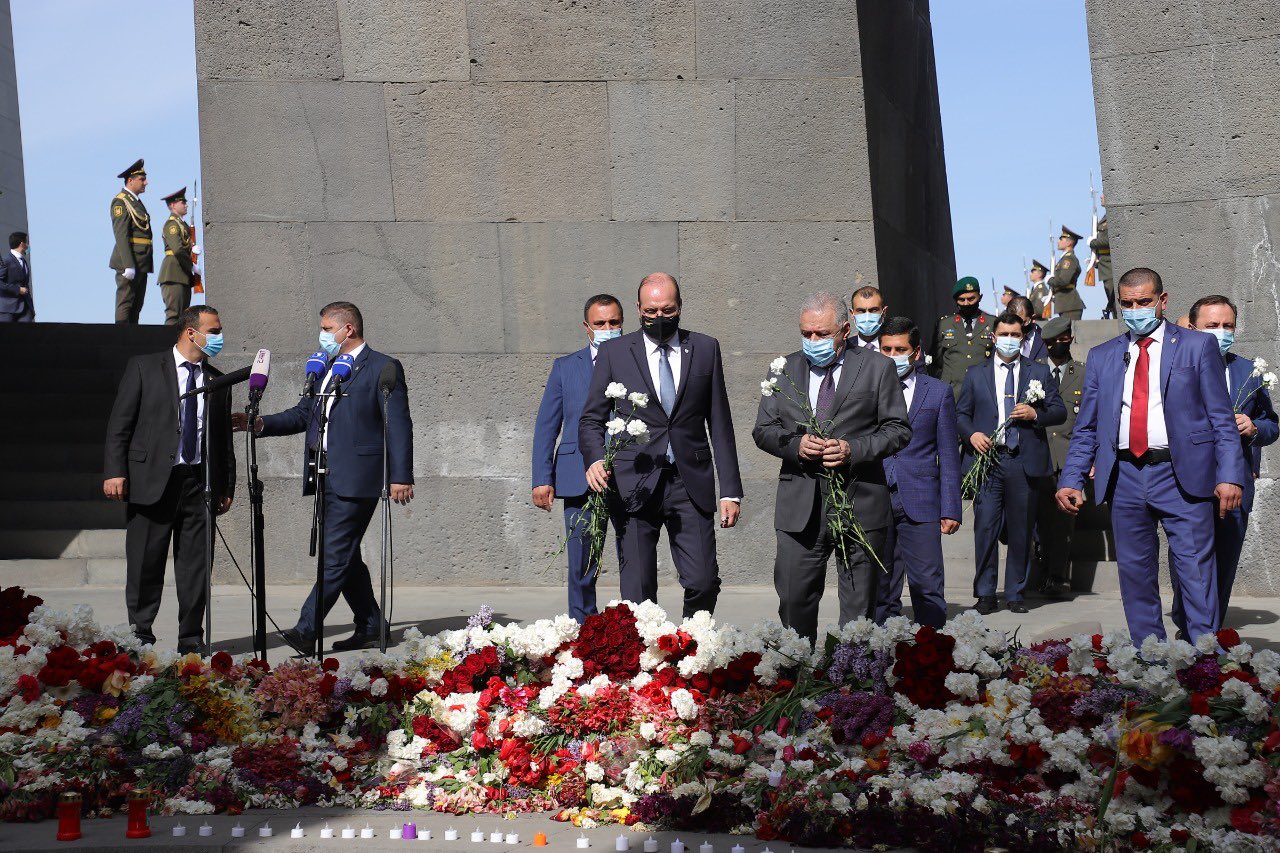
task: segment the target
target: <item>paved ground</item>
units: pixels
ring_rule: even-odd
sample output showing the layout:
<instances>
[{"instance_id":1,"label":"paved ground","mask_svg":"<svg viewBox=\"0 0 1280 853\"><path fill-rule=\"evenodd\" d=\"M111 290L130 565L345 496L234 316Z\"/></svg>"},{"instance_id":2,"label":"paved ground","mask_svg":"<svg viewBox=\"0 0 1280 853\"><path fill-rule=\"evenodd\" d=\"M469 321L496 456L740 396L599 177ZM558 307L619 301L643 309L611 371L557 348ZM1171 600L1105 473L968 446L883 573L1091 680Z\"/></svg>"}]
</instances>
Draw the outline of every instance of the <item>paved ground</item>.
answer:
<instances>
[{"instance_id":1,"label":"paved ground","mask_svg":"<svg viewBox=\"0 0 1280 853\"><path fill-rule=\"evenodd\" d=\"M563 590L547 587L468 587L434 588L412 587L398 589L392 610L393 642L411 625L427 634L460 627L484 604L492 606L498 621L530 621L566 611ZM1021 616L1002 610L987 618L991 624L1029 641L1044 637L1125 627L1118 593L1081 595L1067 601L1030 600L1031 612ZM219 586L214 588L214 648L237 652L252 651L251 597L243 587ZM1234 600L1228 620L1254 648L1280 648L1280 598L1241 598ZM776 618L776 595L771 587L743 586L723 589L716 615L722 621L745 625ZM123 594L119 588L81 586L69 589L44 589L32 586L31 591L54 605L90 604L100 622L117 625L126 621ZM302 586L286 585L268 587L267 609L281 627L291 627L308 590ZM176 600L171 587L167 589L155 627L160 643L176 644ZM350 610L341 601L330 616L326 632L329 642L351 634ZM830 587L821 604L821 625L834 624L837 614L836 591ZM973 596L963 589L947 590L952 616L973 604ZM671 613L680 613L680 590L673 585L663 588L659 602ZM269 657L274 660L284 655L284 642L273 635L269 639ZM601 583L601 602L608 600L608 576Z\"/></svg>"}]
</instances>

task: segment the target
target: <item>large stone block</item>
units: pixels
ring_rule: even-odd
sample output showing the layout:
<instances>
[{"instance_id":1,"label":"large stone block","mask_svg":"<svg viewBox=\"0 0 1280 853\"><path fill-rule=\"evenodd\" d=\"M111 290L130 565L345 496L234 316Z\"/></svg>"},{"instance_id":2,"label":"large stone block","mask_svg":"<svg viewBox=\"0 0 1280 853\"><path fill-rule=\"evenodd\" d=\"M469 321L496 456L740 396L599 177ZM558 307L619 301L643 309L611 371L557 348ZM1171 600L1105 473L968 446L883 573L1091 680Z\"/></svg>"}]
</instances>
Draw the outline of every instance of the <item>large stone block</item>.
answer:
<instances>
[{"instance_id":1,"label":"large stone block","mask_svg":"<svg viewBox=\"0 0 1280 853\"><path fill-rule=\"evenodd\" d=\"M467 3L473 80L484 81L660 79L692 78L694 71L695 19L694 0L601 0L589 3L561 2L557 0L471 0Z\"/></svg>"},{"instance_id":2,"label":"large stone block","mask_svg":"<svg viewBox=\"0 0 1280 853\"><path fill-rule=\"evenodd\" d=\"M604 83L474 85L445 83L425 86L391 85L386 92L397 219L406 220L463 221L552 220L588 221L609 219L608 136L607 95Z\"/></svg>"},{"instance_id":3,"label":"large stone block","mask_svg":"<svg viewBox=\"0 0 1280 853\"><path fill-rule=\"evenodd\" d=\"M505 223L497 225L501 250L503 330L507 352L563 353L581 348L587 342L581 324L581 309L587 298L598 293L612 293L622 302L629 329L635 327L635 291L642 277L652 271L666 271L679 275L678 226L672 222L614 223Z\"/></svg>"},{"instance_id":4,"label":"large stone block","mask_svg":"<svg viewBox=\"0 0 1280 853\"><path fill-rule=\"evenodd\" d=\"M1112 200L1127 204L1158 203L1280 193L1280 170L1274 156L1274 140L1280 133L1280 110L1269 105L1280 103L1280 36L1239 43L1194 47L1175 51L1094 59L1093 70L1104 184Z\"/></svg>"},{"instance_id":5,"label":"large stone block","mask_svg":"<svg viewBox=\"0 0 1280 853\"><path fill-rule=\"evenodd\" d=\"M346 80L393 81L417 81L468 80L470 76L466 0L382 0L372 3L361 0L338 0L338 10L343 64Z\"/></svg>"},{"instance_id":6,"label":"large stone block","mask_svg":"<svg viewBox=\"0 0 1280 853\"><path fill-rule=\"evenodd\" d=\"M382 86L370 83L259 83L207 82L200 84L201 143L207 192L203 215L211 221L243 221L388 220L394 217Z\"/></svg>"},{"instance_id":7,"label":"large stone block","mask_svg":"<svg viewBox=\"0 0 1280 853\"><path fill-rule=\"evenodd\" d=\"M862 85L859 79L740 81L737 86L735 210L738 220L871 220L872 209Z\"/></svg>"},{"instance_id":8,"label":"large stone block","mask_svg":"<svg viewBox=\"0 0 1280 853\"><path fill-rule=\"evenodd\" d=\"M681 221L700 220L726 220L734 218L734 155L735 121L734 84L729 81L609 83L609 106L613 219L622 220Z\"/></svg>"},{"instance_id":9,"label":"large stone block","mask_svg":"<svg viewBox=\"0 0 1280 853\"><path fill-rule=\"evenodd\" d=\"M1154 5L1144 0L1086 0L1090 53L1095 57L1151 52L1154 46L1163 51L1183 47L1255 39L1261 36L1280 34L1280 10L1272 0L1198 0L1194 2L1177 2Z\"/></svg>"},{"instance_id":10,"label":"large stone block","mask_svg":"<svg viewBox=\"0 0 1280 853\"><path fill-rule=\"evenodd\" d=\"M856 0L792 0L786 3L767 0L697 0L697 77L702 78L847 77L862 74Z\"/></svg>"},{"instance_id":11,"label":"large stone block","mask_svg":"<svg viewBox=\"0 0 1280 853\"><path fill-rule=\"evenodd\" d=\"M1239 564L1233 595L1280 596L1280 573L1275 570L1280 563L1280 544L1271 533L1274 526L1273 521L1280 515L1280 481L1265 478L1257 481L1254 507Z\"/></svg>"},{"instance_id":12,"label":"large stone block","mask_svg":"<svg viewBox=\"0 0 1280 853\"><path fill-rule=\"evenodd\" d=\"M680 260L684 301L684 322L687 326L719 337L726 352L787 353L799 348L798 307L805 295L821 289L845 296L863 284L878 284L874 238L870 222L682 223L680 230Z\"/></svg>"},{"instance_id":13,"label":"large stone block","mask_svg":"<svg viewBox=\"0 0 1280 853\"><path fill-rule=\"evenodd\" d=\"M336 0L196 0L195 13L197 70L200 80L229 79L312 79L340 79L343 73Z\"/></svg>"},{"instance_id":14,"label":"large stone block","mask_svg":"<svg viewBox=\"0 0 1280 853\"><path fill-rule=\"evenodd\" d=\"M313 223L307 227L311 262L308 279L317 305L348 298L360 305L369 335L387 352L486 352L501 344L501 298L496 227L492 224L376 223Z\"/></svg>"}]
</instances>

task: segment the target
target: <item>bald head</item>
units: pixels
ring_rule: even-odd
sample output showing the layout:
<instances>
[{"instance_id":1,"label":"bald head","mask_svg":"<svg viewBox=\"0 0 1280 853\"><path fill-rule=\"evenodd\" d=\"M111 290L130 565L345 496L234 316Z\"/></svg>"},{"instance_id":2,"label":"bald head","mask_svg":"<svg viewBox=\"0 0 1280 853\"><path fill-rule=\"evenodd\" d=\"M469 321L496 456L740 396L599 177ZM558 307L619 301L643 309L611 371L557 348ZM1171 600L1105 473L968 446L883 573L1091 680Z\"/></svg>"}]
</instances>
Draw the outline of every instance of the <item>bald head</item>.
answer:
<instances>
[{"instance_id":1,"label":"bald head","mask_svg":"<svg viewBox=\"0 0 1280 853\"><path fill-rule=\"evenodd\" d=\"M639 285L637 297L639 310L643 311L647 302L653 304L675 304L678 308L681 304L681 297L678 283L672 275L664 272L654 272L644 277Z\"/></svg>"}]
</instances>

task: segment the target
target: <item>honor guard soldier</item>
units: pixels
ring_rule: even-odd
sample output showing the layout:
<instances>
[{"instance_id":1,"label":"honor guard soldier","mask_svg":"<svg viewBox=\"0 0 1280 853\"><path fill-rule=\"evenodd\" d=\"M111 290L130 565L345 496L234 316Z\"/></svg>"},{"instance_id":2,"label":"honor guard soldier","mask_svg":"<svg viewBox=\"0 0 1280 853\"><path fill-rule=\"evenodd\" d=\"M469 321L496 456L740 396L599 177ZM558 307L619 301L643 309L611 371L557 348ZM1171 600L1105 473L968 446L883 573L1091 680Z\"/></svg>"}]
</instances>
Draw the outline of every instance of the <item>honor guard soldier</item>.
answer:
<instances>
[{"instance_id":1,"label":"honor guard soldier","mask_svg":"<svg viewBox=\"0 0 1280 853\"><path fill-rule=\"evenodd\" d=\"M1044 325L1042 331L1048 350L1050 372L1059 384L1059 393L1066 408L1066 420L1061 424L1045 427L1054 471L1053 480L1041 484L1037 524L1043 592L1055 597L1065 596L1071 590L1071 542L1075 527L1075 517L1058 511L1054 497L1056 480L1065 461L1075 421L1080 410L1085 372L1084 364L1074 359L1070 348L1074 340L1071 321L1057 316Z\"/></svg>"},{"instance_id":2,"label":"honor guard soldier","mask_svg":"<svg viewBox=\"0 0 1280 853\"><path fill-rule=\"evenodd\" d=\"M137 324L144 300L147 275L153 271L152 231L149 215L139 196L147 187L147 178L143 160L140 159L117 176L124 181L124 189L114 196L110 205L110 212L115 240L109 266L116 271L116 300L115 323L120 324Z\"/></svg>"},{"instance_id":3,"label":"honor guard soldier","mask_svg":"<svg viewBox=\"0 0 1280 853\"><path fill-rule=\"evenodd\" d=\"M1049 319L1052 315L1053 294L1045 280L1049 271L1047 267L1037 260L1033 259L1030 271L1031 282L1027 296L1031 302L1034 318L1038 320Z\"/></svg>"},{"instance_id":4,"label":"honor guard soldier","mask_svg":"<svg viewBox=\"0 0 1280 853\"><path fill-rule=\"evenodd\" d=\"M170 210L170 215L163 228L165 255L161 265L159 281L165 306L167 325L175 325L181 313L190 305L193 279L193 253L198 253L199 249L194 243L193 229L182 219L189 210L184 188L164 198Z\"/></svg>"},{"instance_id":5,"label":"honor guard soldier","mask_svg":"<svg viewBox=\"0 0 1280 853\"><path fill-rule=\"evenodd\" d=\"M937 322L932 349L932 366L934 376L950 384L954 393L958 394L968 367L990 358L991 352L991 332L994 316L982 311L979 306L981 292L978 280L970 275L956 282L952 291L957 307L956 313L942 316Z\"/></svg>"},{"instance_id":6,"label":"honor guard soldier","mask_svg":"<svg viewBox=\"0 0 1280 853\"><path fill-rule=\"evenodd\" d=\"M1058 242L1058 249L1064 253L1056 265L1054 273L1048 278L1047 283L1052 291L1055 313L1071 320L1078 320L1083 317L1084 303L1076 288L1081 271L1081 266L1074 252L1074 247L1083 237L1063 225Z\"/></svg>"},{"instance_id":7,"label":"honor guard soldier","mask_svg":"<svg viewBox=\"0 0 1280 853\"><path fill-rule=\"evenodd\" d=\"M1089 241L1089 246L1096 257L1096 266L1097 274L1103 281L1107 302L1103 312L1103 319L1111 319L1114 315L1114 287L1113 274L1107 217L1105 213L1097 223L1096 236ZM1101 201L1105 207L1105 196L1101 196Z\"/></svg>"}]
</instances>

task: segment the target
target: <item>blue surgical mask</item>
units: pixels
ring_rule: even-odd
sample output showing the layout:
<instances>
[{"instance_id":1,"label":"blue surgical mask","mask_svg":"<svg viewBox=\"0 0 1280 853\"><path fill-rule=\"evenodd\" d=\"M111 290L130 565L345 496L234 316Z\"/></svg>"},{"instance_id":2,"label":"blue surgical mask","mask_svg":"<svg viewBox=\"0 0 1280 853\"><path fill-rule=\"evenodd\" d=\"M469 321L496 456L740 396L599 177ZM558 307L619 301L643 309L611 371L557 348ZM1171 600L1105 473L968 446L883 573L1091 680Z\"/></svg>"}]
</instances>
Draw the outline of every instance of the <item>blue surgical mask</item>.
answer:
<instances>
[{"instance_id":1,"label":"blue surgical mask","mask_svg":"<svg viewBox=\"0 0 1280 853\"><path fill-rule=\"evenodd\" d=\"M1217 338L1220 351L1224 357L1234 344L1234 330L1222 328L1216 328L1208 330Z\"/></svg>"},{"instance_id":2,"label":"blue surgical mask","mask_svg":"<svg viewBox=\"0 0 1280 853\"><path fill-rule=\"evenodd\" d=\"M883 317L882 313L861 313L855 315L855 322L858 333L864 337L870 337L878 333L883 323Z\"/></svg>"},{"instance_id":3,"label":"blue surgical mask","mask_svg":"<svg viewBox=\"0 0 1280 853\"><path fill-rule=\"evenodd\" d=\"M216 357L220 352L224 345L224 337L222 333L215 334L205 334L205 344L200 348L205 355L210 358Z\"/></svg>"},{"instance_id":4,"label":"blue surgical mask","mask_svg":"<svg viewBox=\"0 0 1280 853\"><path fill-rule=\"evenodd\" d=\"M811 340L805 337L802 341L802 348L805 356L815 367L825 367L834 361L836 357L836 351L834 337Z\"/></svg>"},{"instance_id":5,"label":"blue surgical mask","mask_svg":"<svg viewBox=\"0 0 1280 853\"><path fill-rule=\"evenodd\" d=\"M995 348L999 354L1008 358L1018 354L1021 349L1021 339L1010 336L1000 336L995 339Z\"/></svg>"},{"instance_id":6,"label":"blue surgical mask","mask_svg":"<svg viewBox=\"0 0 1280 853\"><path fill-rule=\"evenodd\" d=\"M330 358L337 356L341 349L341 345L336 339L336 333L325 331L319 332L319 345Z\"/></svg>"},{"instance_id":7,"label":"blue surgical mask","mask_svg":"<svg viewBox=\"0 0 1280 853\"><path fill-rule=\"evenodd\" d=\"M898 355L892 356L898 377L903 378L909 373L914 366L910 354L906 355Z\"/></svg>"},{"instance_id":8,"label":"blue surgical mask","mask_svg":"<svg viewBox=\"0 0 1280 853\"><path fill-rule=\"evenodd\" d=\"M606 329L602 330L593 330L593 343L598 346L609 340L620 337L622 333L620 329Z\"/></svg>"},{"instance_id":9,"label":"blue surgical mask","mask_svg":"<svg viewBox=\"0 0 1280 853\"><path fill-rule=\"evenodd\" d=\"M1159 325L1160 320L1153 306L1133 309L1122 309L1122 317L1125 325L1134 333L1143 337L1153 331Z\"/></svg>"}]
</instances>

